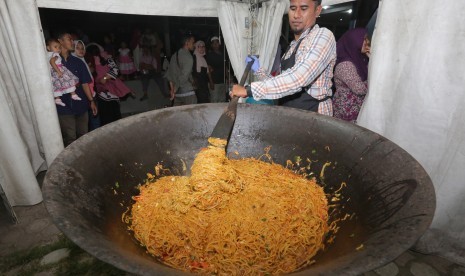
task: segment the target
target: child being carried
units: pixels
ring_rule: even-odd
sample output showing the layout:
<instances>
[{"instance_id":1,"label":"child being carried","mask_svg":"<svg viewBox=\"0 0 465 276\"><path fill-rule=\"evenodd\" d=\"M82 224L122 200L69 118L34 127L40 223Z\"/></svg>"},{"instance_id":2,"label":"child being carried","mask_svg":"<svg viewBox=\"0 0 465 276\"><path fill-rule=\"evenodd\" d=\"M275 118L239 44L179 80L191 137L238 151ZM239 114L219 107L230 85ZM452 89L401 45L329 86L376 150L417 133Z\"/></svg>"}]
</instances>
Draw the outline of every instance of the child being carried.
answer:
<instances>
[{"instance_id":1,"label":"child being carried","mask_svg":"<svg viewBox=\"0 0 465 276\"><path fill-rule=\"evenodd\" d=\"M70 71L66 67L62 65L62 59L60 55L61 51L61 45L57 39L51 38L46 41L47 51L49 60L51 67L51 73L53 88L53 93L55 100L55 104L62 106L66 106L66 104L62 102L61 97L64 94L71 93L71 98L78 101L82 99L75 93L76 87L80 80Z\"/></svg>"}]
</instances>

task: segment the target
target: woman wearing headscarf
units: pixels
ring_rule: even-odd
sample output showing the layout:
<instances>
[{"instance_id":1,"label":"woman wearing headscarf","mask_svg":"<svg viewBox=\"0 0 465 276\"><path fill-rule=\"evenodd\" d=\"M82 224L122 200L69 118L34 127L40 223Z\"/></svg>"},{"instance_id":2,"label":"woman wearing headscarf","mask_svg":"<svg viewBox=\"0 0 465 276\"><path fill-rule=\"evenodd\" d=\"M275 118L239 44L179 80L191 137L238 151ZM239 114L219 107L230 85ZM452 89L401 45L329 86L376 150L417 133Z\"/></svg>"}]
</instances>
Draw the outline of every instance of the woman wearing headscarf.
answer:
<instances>
[{"instance_id":1,"label":"woman wearing headscarf","mask_svg":"<svg viewBox=\"0 0 465 276\"><path fill-rule=\"evenodd\" d=\"M196 85L196 89L197 103L210 103L210 93L208 87L209 79L207 62L205 58L206 50L204 41L198 40L195 44L193 70L193 77Z\"/></svg>"},{"instance_id":2,"label":"woman wearing headscarf","mask_svg":"<svg viewBox=\"0 0 465 276\"><path fill-rule=\"evenodd\" d=\"M85 59L86 49L84 42L81 40L74 40L74 52L72 52L72 55L82 60L85 64L90 76L91 76L93 82L89 83L89 87L91 90L93 97L95 97L94 86L94 81L91 70L90 69Z\"/></svg>"},{"instance_id":3,"label":"woman wearing headscarf","mask_svg":"<svg viewBox=\"0 0 465 276\"><path fill-rule=\"evenodd\" d=\"M100 117L100 121L102 126L117 120L121 118L120 105L119 98L130 92L129 88L120 87L116 82L117 78L113 79L112 75L113 73L111 63L113 62L111 58L103 49L100 45L91 42L87 47L86 61L91 64L90 68L94 68L93 72L93 76L95 83L95 89L97 93L98 104Z\"/></svg>"},{"instance_id":4,"label":"woman wearing headscarf","mask_svg":"<svg viewBox=\"0 0 465 276\"><path fill-rule=\"evenodd\" d=\"M87 61L85 59L86 51L86 47L83 41L81 40L74 40L74 43L75 49L72 55L80 59L84 62L91 77L92 81L88 85L94 99L96 94L94 88L95 84L92 71L91 70L89 66ZM93 115L91 110L89 108L89 131L93 130L99 127L100 127L100 122L99 115Z\"/></svg>"},{"instance_id":5,"label":"woman wearing headscarf","mask_svg":"<svg viewBox=\"0 0 465 276\"><path fill-rule=\"evenodd\" d=\"M361 106L368 91L368 85L367 81L368 73L368 66L370 51L370 43L366 35L366 29L362 28L356 28L348 31L338 40L336 45L337 51L337 59L334 74L334 78L336 90L333 100L334 117L348 121L356 122Z\"/></svg>"}]
</instances>

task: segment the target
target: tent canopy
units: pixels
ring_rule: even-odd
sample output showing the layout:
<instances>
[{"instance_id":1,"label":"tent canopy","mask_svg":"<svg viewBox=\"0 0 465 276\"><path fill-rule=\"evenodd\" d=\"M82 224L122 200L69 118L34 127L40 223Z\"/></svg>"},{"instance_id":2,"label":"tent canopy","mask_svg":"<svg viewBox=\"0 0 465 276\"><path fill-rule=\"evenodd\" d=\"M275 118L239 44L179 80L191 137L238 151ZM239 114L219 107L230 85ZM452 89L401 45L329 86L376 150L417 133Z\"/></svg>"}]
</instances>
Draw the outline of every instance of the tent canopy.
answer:
<instances>
[{"instance_id":1,"label":"tent canopy","mask_svg":"<svg viewBox=\"0 0 465 276\"><path fill-rule=\"evenodd\" d=\"M128 14L150 15L169 16L209 17L218 17L218 11L219 3L224 2L234 2L247 5L249 1L245 0L197 0L193 1L179 0L162 1L144 0L131 1L123 0L102 1L88 0L36 0L38 8L45 8L68 9L88 11ZM341 3L353 1L354 0L323 0L323 5L333 5ZM254 0L251 2L266 2L270 0Z\"/></svg>"}]
</instances>

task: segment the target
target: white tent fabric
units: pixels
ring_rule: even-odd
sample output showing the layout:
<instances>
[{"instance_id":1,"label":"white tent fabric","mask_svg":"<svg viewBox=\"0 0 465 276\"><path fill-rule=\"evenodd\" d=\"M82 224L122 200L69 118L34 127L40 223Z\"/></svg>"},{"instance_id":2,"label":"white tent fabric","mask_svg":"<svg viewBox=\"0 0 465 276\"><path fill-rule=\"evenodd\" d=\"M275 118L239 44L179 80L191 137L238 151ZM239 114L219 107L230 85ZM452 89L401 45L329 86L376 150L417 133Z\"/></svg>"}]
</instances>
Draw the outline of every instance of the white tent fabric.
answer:
<instances>
[{"instance_id":1,"label":"white tent fabric","mask_svg":"<svg viewBox=\"0 0 465 276\"><path fill-rule=\"evenodd\" d=\"M49 70L44 55L45 51L38 13L34 0L20 1L8 0L0 2L0 33L2 40L0 47L0 61L2 65L0 69L0 126L1 130L0 135L0 173L1 185L11 205L31 205L42 201L42 196L35 175L40 170L45 168L44 158L47 162L52 162L55 157L63 148L55 108L51 94L51 85L49 76L43 73Z\"/></svg>"},{"instance_id":2,"label":"white tent fabric","mask_svg":"<svg viewBox=\"0 0 465 276\"><path fill-rule=\"evenodd\" d=\"M267 72L270 73L276 54L278 48L279 38L281 34L282 24L282 16L289 6L289 0L270 0L272 1L265 2L259 10L256 21L257 27L252 41L255 46L254 48L258 49L257 53L249 53L252 54L257 54L261 57L259 58L261 67L266 69Z\"/></svg>"},{"instance_id":3,"label":"white tent fabric","mask_svg":"<svg viewBox=\"0 0 465 276\"><path fill-rule=\"evenodd\" d=\"M256 13L254 11L250 12L248 3L230 2L224 1L219 4L218 11L219 21L223 31L223 35L228 51L228 55L237 78L239 81L245 68L245 59L248 54L260 55L260 60L261 66L269 71L274 60L281 30L282 18L290 0L271 0L263 3ZM249 21L248 27L245 23L247 17Z\"/></svg>"},{"instance_id":4,"label":"white tent fabric","mask_svg":"<svg viewBox=\"0 0 465 276\"><path fill-rule=\"evenodd\" d=\"M465 69L465 21L460 11L465 10L465 1L449 2L437 8L437 0L388 0L380 3L376 27L372 44L372 56L370 61L369 82L369 91L358 119L359 124L383 135L396 143L406 150L420 162L429 174L434 184L436 192L437 208L433 223L429 232L418 244L419 250L439 253L465 265L465 207L463 203L465 199L465 129L463 125L465 118L465 94L463 90L465 83L463 76Z\"/></svg>"},{"instance_id":5,"label":"white tent fabric","mask_svg":"<svg viewBox=\"0 0 465 276\"><path fill-rule=\"evenodd\" d=\"M222 28L223 39L227 49L231 65L236 75L236 78L240 79L245 67L244 63L249 43L248 36L246 33L245 22L245 18L249 16L248 4L244 3L221 1L218 7L218 16L220 25Z\"/></svg>"},{"instance_id":6,"label":"white tent fabric","mask_svg":"<svg viewBox=\"0 0 465 276\"><path fill-rule=\"evenodd\" d=\"M134 1L122 0L100 1L98 0L36 0L38 7L62 9L68 9L89 11L113 13L151 15L181 16L198 17L217 17L218 2L229 1L229 0L172 0L167 1L163 0L132 0ZM323 0L322 5L331 5L348 2L355 0ZM236 2L249 2L246 0L230 0Z\"/></svg>"},{"instance_id":7,"label":"white tent fabric","mask_svg":"<svg viewBox=\"0 0 465 276\"><path fill-rule=\"evenodd\" d=\"M150 15L173 16L206 17L217 17L217 9L219 0L145 0L135 0L131 1L125 0L110 0L106 1L94 0L37 0L38 7L65 9L79 10L100 12L128 14Z\"/></svg>"}]
</instances>

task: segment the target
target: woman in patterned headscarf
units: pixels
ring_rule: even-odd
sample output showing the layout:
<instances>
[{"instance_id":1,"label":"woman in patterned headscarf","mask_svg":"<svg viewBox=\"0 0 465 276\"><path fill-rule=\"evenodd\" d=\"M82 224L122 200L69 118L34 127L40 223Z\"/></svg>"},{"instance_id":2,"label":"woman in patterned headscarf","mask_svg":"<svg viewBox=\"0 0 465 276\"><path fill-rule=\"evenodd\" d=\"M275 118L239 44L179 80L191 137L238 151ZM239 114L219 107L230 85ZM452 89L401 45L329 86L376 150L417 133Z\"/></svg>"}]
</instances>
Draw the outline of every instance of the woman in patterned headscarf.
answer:
<instances>
[{"instance_id":1,"label":"woman in patterned headscarf","mask_svg":"<svg viewBox=\"0 0 465 276\"><path fill-rule=\"evenodd\" d=\"M334 117L349 121L355 122L368 89L367 77L368 75L368 66L370 51L370 43L366 36L367 32L365 28L356 28L348 31L338 40L336 45L337 51L337 58L334 75L336 91L334 95L333 101Z\"/></svg>"}]
</instances>

